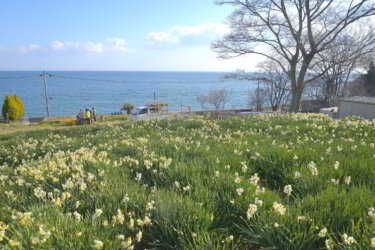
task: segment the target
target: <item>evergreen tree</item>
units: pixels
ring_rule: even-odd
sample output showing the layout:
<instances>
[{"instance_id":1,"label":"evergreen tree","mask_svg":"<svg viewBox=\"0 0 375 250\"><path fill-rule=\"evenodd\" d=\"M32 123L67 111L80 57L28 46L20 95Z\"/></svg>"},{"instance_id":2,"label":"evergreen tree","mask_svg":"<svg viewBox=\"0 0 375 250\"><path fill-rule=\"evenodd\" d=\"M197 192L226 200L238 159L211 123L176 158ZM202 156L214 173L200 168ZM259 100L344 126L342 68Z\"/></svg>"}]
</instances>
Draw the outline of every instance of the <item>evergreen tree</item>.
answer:
<instances>
[{"instance_id":1,"label":"evergreen tree","mask_svg":"<svg viewBox=\"0 0 375 250\"><path fill-rule=\"evenodd\" d=\"M2 114L5 119L7 117L12 120L17 120L24 116L24 105L19 96L5 96L2 110Z\"/></svg>"},{"instance_id":2,"label":"evergreen tree","mask_svg":"<svg viewBox=\"0 0 375 250\"><path fill-rule=\"evenodd\" d=\"M375 96L375 64L372 62L371 62L368 68L367 73L366 73L364 78L365 82L365 86L369 96Z\"/></svg>"},{"instance_id":3,"label":"evergreen tree","mask_svg":"<svg viewBox=\"0 0 375 250\"><path fill-rule=\"evenodd\" d=\"M371 62L368 68L368 70L366 74L366 83L370 85L375 86L375 64L372 62Z\"/></svg>"}]
</instances>

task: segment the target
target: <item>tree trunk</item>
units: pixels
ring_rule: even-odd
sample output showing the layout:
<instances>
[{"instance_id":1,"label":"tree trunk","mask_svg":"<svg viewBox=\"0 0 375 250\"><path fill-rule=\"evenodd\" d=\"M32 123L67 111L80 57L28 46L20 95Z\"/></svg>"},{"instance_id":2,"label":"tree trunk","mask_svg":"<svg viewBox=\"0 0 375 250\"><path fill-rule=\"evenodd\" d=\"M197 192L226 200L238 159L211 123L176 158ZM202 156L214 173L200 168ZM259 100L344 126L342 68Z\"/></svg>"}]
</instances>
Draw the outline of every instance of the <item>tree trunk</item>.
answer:
<instances>
[{"instance_id":1,"label":"tree trunk","mask_svg":"<svg viewBox=\"0 0 375 250\"><path fill-rule=\"evenodd\" d=\"M292 112L299 112L300 105L302 97L303 92L303 88L300 87L302 86L298 86L296 90L293 106L292 104L292 110L293 108Z\"/></svg>"},{"instance_id":2,"label":"tree trunk","mask_svg":"<svg viewBox=\"0 0 375 250\"><path fill-rule=\"evenodd\" d=\"M289 77L291 82L291 89L292 99L289 108L289 112L297 112L295 111L294 110L294 105L296 101L296 96L298 84L297 86L297 71L296 69L297 63L296 61L292 63L291 64L291 69L289 73Z\"/></svg>"},{"instance_id":3,"label":"tree trunk","mask_svg":"<svg viewBox=\"0 0 375 250\"><path fill-rule=\"evenodd\" d=\"M289 107L289 112L294 112L294 108L293 107L295 102L296 94L296 88L292 88L291 95L292 95L292 99Z\"/></svg>"},{"instance_id":4,"label":"tree trunk","mask_svg":"<svg viewBox=\"0 0 375 250\"><path fill-rule=\"evenodd\" d=\"M302 62L302 65L298 76L298 80L296 81L295 79L295 87L293 90L293 83L292 86L292 101L290 111L293 112L299 112L299 109L303 93L305 81L305 78L308 67L312 59L313 58L307 58L306 60Z\"/></svg>"}]
</instances>

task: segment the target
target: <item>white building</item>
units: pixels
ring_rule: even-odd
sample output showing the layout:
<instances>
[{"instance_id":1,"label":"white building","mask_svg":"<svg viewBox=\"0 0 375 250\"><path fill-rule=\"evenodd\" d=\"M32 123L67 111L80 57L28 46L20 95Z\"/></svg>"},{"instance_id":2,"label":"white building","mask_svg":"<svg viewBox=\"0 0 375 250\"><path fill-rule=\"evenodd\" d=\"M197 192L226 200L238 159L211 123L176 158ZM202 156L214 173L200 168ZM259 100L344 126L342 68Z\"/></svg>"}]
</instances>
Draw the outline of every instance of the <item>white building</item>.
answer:
<instances>
[{"instance_id":1,"label":"white building","mask_svg":"<svg viewBox=\"0 0 375 250\"><path fill-rule=\"evenodd\" d=\"M340 118L350 116L357 116L362 117L366 119L375 119L375 97L358 96L354 96L352 97L346 97L339 100L338 111L338 117Z\"/></svg>"}]
</instances>

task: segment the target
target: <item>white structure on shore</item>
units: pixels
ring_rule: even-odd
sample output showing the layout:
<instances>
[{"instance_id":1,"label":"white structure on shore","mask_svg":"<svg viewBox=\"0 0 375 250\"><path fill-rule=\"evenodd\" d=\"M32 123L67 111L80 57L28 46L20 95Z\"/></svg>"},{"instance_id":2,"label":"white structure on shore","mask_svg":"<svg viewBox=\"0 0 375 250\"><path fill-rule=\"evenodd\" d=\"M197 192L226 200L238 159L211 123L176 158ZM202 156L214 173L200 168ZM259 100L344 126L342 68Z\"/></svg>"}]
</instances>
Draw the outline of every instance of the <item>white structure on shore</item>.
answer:
<instances>
[{"instance_id":1,"label":"white structure on shore","mask_svg":"<svg viewBox=\"0 0 375 250\"><path fill-rule=\"evenodd\" d=\"M331 107L327 108L321 108L319 111L320 113L325 114L329 116L334 119L336 119L338 116L338 107Z\"/></svg>"},{"instance_id":2,"label":"white structure on shore","mask_svg":"<svg viewBox=\"0 0 375 250\"><path fill-rule=\"evenodd\" d=\"M366 119L375 119L375 97L358 96L354 96L352 97L346 97L339 100L338 111L338 118L340 118L350 116L357 116L362 117Z\"/></svg>"}]
</instances>

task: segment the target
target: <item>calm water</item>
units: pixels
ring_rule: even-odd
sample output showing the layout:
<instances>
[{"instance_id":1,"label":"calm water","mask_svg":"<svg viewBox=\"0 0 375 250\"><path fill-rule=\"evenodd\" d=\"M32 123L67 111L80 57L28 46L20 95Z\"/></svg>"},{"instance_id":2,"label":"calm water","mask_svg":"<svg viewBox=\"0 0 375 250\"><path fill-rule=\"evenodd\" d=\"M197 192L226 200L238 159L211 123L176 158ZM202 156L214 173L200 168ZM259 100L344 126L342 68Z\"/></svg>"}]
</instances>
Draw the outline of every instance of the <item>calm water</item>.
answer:
<instances>
[{"instance_id":1,"label":"calm water","mask_svg":"<svg viewBox=\"0 0 375 250\"><path fill-rule=\"evenodd\" d=\"M226 108L247 108L248 90L256 87L250 82L224 79L225 73L209 72L108 72L92 71L88 72L78 71L71 72L65 71L58 72L48 72L54 76L47 78L50 116L64 116L75 115L80 109L96 107L98 114L109 114L113 112L119 112L123 103L131 103L136 106L142 106L146 100L152 100L155 92L157 100L161 100L169 104L169 110L173 111L180 110L181 105L190 105L193 110L201 110L200 106L196 99L201 94L206 94L212 90L224 88L232 92L232 97ZM25 117L33 117L46 116L46 105L44 97L44 91L43 78L38 75L42 72L0 71L0 96L14 94L19 95L25 104ZM26 78L12 78L26 76Z\"/></svg>"}]
</instances>

